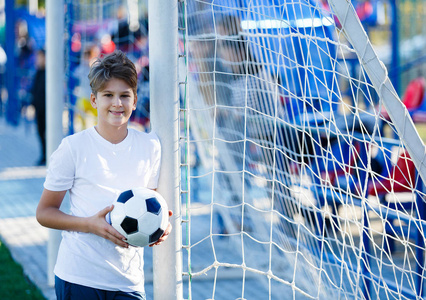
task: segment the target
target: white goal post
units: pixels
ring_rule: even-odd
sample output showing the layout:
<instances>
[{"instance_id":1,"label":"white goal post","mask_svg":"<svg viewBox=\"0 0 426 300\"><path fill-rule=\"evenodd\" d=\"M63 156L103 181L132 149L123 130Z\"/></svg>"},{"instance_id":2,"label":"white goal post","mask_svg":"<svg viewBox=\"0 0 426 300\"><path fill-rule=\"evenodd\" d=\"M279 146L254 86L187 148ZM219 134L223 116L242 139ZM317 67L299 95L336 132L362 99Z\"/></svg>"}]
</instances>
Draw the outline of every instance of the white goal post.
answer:
<instances>
[{"instance_id":1,"label":"white goal post","mask_svg":"<svg viewBox=\"0 0 426 300\"><path fill-rule=\"evenodd\" d=\"M64 19L64 4L63 0L48 0L46 3L46 131L47 157L50 158L51 154L57 149L63 137L62 122L62 116L64 108L64 104L62 96L64 92L64 43L58 42L63 39ZM61 234L59 230L49 229L47 269L48 276L47 281L50 286L54 286L54 275L53 271L61 238Z\"/></svg>"},{"instance_id":2,"label":"white goal post","mask_svg":"<svg viewBox=\"0 0 426 300\"><path fill-rule=\"evenodd\" d=\"M149 27L150 33L149 37L150 77L150 117L153 131L158 135L162 146L162 159L158 191L166 200L170 209L174 214L171 219L173 230L168 239L162 247L153 247L153 270L154 298L167 300L182 299L182 259L181 236L180 184L179 129L178 59L178 2L173 0L161 1L149 0Z\"/></svg>"}]
</instances>

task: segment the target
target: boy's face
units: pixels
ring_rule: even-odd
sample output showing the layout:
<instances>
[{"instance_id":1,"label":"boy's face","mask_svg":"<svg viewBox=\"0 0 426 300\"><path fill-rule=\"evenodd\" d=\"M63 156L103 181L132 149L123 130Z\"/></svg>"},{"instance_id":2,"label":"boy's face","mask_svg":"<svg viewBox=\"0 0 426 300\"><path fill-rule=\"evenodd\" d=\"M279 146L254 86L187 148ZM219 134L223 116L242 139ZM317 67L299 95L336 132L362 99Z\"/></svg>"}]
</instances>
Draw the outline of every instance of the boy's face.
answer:
<instances>
[{"instance_id":1,"label":"boy's face","mask_svg":"<svg viewBox=\"0 0 426 300\"><path fill-rule=\"evenodd\" d=\"M126 125L133 111L136 109L137 97L133 92L132 88L124 81L120 79L112 78L106 84L103 90L98 91L96 97L92 92L91 97L91 104L98 112L98 126L119 127Z\"/></svg>"}]
</instances>

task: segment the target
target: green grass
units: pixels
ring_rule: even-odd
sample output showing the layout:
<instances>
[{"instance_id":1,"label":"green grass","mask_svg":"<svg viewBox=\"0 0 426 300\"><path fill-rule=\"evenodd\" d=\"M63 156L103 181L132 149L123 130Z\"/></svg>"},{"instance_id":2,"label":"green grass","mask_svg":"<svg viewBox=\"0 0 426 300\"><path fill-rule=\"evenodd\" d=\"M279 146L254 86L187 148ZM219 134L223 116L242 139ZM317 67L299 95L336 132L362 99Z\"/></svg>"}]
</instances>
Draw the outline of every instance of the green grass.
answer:
<instances>
[{"instance_id":1,"label":"green grass","mask_svg":"<svg viewBox=\"0 0 426 300\"><path fill-rule=\"evenodd\" d=\"M13 260L9 251L5 245L0 241L0 300L13 300L17 299L22 300L32 299L37 300L45 300L42 294L38 289L33 283L29 281L23 273L22 267Z\"/></svg>"}]
</instances>

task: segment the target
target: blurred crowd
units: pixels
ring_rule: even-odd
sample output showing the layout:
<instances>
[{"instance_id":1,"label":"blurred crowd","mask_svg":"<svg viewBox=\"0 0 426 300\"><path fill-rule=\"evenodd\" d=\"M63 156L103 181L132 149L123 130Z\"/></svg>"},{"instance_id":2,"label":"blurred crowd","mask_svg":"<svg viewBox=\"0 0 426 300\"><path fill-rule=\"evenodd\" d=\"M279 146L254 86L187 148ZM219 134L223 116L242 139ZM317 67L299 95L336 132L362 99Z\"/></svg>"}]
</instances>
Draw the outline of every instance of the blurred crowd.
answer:
<instances>
[{"instance_id":1,"label":"blurred crowd","mask_svg":"<svg viewBox=\"0 0 426 300\"><path fill-rule=\"evenodd\" d=\"M148 46L148 22L146 16L142 16L137 23L129 21L127 9L124 5L118 7L115 18L108 20L100 24L95 24L90 21L75 21L71 24L66 24L66 33L70 34L69 47L66 52L67 71L66 76L68 91L66 97L66 103L70 112L74 111L75 123L70 128L70 133L85 127L95 112L88 102L90 91L87 76L91 61L98 56L119 49L127 53L137 66L140 78L139 93L139 108L133 117L134 121L147 125L148 121L149 101L148 83L149 71ZM37 15L30 15L28 11L24 9L16 9L15 19L15 82L16 100L20 121L30 120L35 117L35 108L33 104L32 91L37 70L37 58L39 51L45 51L45 20L44 13L41 9ZM7 60L4 43L6 38L2 37L0 43L0 115L5 114L7 109L7 94L5 70Z\"/></svg>"},{"instance_id":2,"label":"blurred crowd","mask_svg":"<svg viewBox=\"0 0 426 300\"><path fill-rule=\"evenodd\" d=\"M96 120L96 110L92 108L89 101L91 92L88 77L90 66L93 60L100 55L107 54L119 49L126 53L137 67L140 80L138 90L138 106L131 120L145 129L149 128L149 70L148 47L148 25L147 16L141 16L137 22L130 22L127 7L123 5L118 7L113 18L98 23L85 20L66 21L65 34L69 34L68 44L66 48L66 93L64 101L68 115L68 134L74 133L94 124ZM40 10L35 16L31 14L24 8L15 9L15 27L14 94L9 97L6 79L6 66L7 58L5 46L4 25L1 29L0 44L0 116L6 116L6 120L15 125L22 123L28 124L35 121L40 139L40 143L43 150L39 162L40 166L45 164L46 157L45 126L45 36L46 32L44 11ZM13 99L14 105L8 104L8 98Z\"/></svg>"}]
</instances>

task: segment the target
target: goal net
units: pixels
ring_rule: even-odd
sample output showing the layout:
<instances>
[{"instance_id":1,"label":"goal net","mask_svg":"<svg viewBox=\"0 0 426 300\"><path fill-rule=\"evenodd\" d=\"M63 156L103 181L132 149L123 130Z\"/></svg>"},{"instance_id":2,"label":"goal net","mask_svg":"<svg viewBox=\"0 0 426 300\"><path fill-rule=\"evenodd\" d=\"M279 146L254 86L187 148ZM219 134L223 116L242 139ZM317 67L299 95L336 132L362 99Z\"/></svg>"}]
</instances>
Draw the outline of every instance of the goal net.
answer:
<instances>
[{"instance_id":1,"label":"goal net","mask_svg":"<svg viewBox=\"0 0 426 300\"><path fill-rule=\"evenodd\" d=\"M423 100L425 83L421 78L414 82L409 96L399 97L393 88L384 65L380 61L350 2L342 0L182 0L178 2L179 61L181 184L184 299L419 299L423 297L424 260L424 196L423 188L425 148L411 117L414 112L421 121L423 111L406 109L405 101ZM65 29L68 133L76 132L95 124L96 112L90 109L87 76L90 60L99 55L121 48L136 63L139 73L138 106L130 124L149 131L149 75L147 1L125 0L66 1Z\"/></svg>"},{"instance_id":2,"label":"goal net","mask_svg":"<svg viewBox=\"0 0 426 300\"><path fill-rule=\"evenodd\" d=\"M286 1L264 0L239 1L233 0L209 1L186 0L179 3L180 72L181 116L182 188L189 191L181 196L185 222L183 226L184 272L188 279L188 299L203 289L203 298L220 299L404 299L422 298L423 293L424 263L424 197L423 188L425 148L407 109L393 88L384 65L379 59L350 2L341 0L290 0ZM417 94L409 97L424 97L424 81L420 80Z\"/></svg>"}]
</instances>

